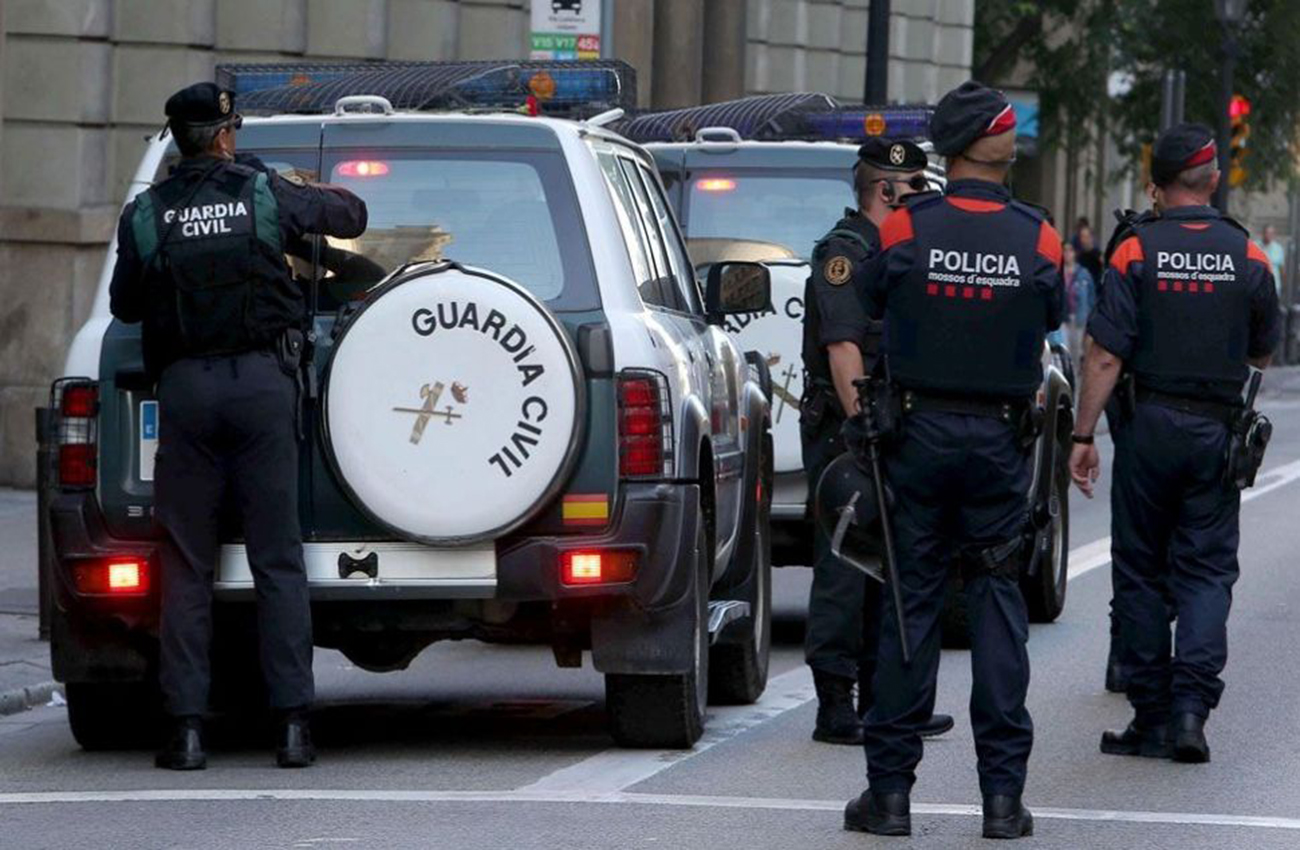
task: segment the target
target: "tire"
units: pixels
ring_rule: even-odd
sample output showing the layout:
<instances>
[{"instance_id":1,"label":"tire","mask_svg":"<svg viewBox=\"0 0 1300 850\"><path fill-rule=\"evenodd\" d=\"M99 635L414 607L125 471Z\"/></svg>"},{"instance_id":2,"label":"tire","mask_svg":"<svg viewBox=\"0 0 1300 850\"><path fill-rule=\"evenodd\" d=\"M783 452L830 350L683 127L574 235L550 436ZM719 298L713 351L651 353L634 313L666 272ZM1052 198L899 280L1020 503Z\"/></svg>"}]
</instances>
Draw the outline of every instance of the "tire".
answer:
<instances>
[{"instance_id":1,"label":"tire","mask_svg":"<svg viewBox=\"0 0 1300 850\"><path fill-rule=\"evenodd\" d=\"M771 635L771 543L770 528L771 486L772 482L770 437L764 439L760 459L760 479L762 483L762 497L756 509L754 527L744 532L753 535L754 546L751 558L737 593L722 593L721 598L749 602L751 614L727 625L710 651L709 668L709 702L718 705L747 705L757 701L765 689L768 677Z\"/></svg>"},{"instance_id":2,"label":"tire","mask_svg":"<svg viewBox=\"0 0 1300 850\"><path fill-rule=\"evenodd\" d=\"M157 743L155 739L162 720L161 697L154 682L73 682L65 685L69 721L74 738L84 750L98 751L146 748Z\"/></svg>"},{"instance_id":3,"label":"tire","mask_svg":"<svg viewBox=\"0 0 1300 850\"><path fill-rule=\"evenodd\" d=\"M695 572L692 620L695 652L693 669L683 674L652 675L632 674L607 674L605 678L607 710L611 735L619 746L632 748L689 749L702 737L708 697L709 671L708 594L712 565L712 553L708 551L708 536L702 520L696 538L697 551L702 555L689 565Z\"/></svg>"},{"instance_id":4,"label":"tire","mask_svg":"<svg viewBox=\"0 0 1300 850\"><path fill-rule=\"evenodd\" d=\"M1026 576L1022 583L1022 591L1025 596L1030 622L1049 623L1055 621L1064 610L1068 585L1069 517L1069 493L1068 446L1058 444L1056 468L1052 478L1051 498L1058 503L1057 514L1045 531L1047 548L1040 557L1040 566L1036 576Z\"/></svg>"}]
</instances>

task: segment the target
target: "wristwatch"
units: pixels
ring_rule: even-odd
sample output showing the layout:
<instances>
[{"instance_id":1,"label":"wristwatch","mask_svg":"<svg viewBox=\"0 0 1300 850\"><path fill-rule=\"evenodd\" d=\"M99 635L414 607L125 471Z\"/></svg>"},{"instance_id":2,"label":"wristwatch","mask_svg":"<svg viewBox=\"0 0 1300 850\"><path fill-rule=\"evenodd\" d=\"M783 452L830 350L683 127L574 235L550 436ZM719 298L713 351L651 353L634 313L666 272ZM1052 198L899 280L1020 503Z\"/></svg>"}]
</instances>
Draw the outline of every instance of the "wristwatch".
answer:
<instances>
[{"instance_id":1,"label":"wristwatch","mask_svg":"<svg viewBox=\"0 0 1300 850\"><path fill-rule=\"evenodd\" d=\"M1071 439L1074 444L1089 445L1094 444L1095 440L1094 435L1090 435L1072 434Z\"/></svg>"}]
</instances>

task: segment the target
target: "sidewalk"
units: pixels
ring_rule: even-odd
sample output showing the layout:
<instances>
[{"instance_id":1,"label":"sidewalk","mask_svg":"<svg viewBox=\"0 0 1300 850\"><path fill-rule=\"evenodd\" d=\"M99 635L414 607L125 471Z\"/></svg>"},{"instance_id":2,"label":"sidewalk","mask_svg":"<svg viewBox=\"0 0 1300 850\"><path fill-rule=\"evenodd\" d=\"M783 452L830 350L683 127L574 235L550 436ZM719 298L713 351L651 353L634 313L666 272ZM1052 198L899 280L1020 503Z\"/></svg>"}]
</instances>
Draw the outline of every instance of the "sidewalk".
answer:
<instances>
[{"instance_id":1,"label":"sidewalk","mask_svg":"<svg viewBox=\"0 0 1300 850\"><path fill-rule=\"evenodd\" d=\"M34 492L0 489L0 717L48 702L57 687L52 680L48 645L37 638L38 619L36 498Z\"/></svg>"}]
</instances>

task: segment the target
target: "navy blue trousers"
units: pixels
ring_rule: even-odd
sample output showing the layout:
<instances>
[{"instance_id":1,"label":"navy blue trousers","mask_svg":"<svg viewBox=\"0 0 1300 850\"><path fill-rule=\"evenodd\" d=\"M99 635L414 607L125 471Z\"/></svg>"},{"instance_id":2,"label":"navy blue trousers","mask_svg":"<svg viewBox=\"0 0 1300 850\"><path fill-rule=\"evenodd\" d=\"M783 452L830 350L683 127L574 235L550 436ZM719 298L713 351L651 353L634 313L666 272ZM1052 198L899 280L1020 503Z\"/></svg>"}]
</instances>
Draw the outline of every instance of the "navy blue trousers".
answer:
<instances>
[{"instance_id":1,"label":"navy blue trousers","mask_svg":"<svg viewBox=\"0 0 1300 850\"><path fill-rule=\"evenodd\" d=\"M1112 494L1112 572L1115 612L1119 625L1124 663L1132 671L1127 695L1141 723L1163 722L1171 712L1191 712L1205 718L1218 703L1224 687L1220 675L1227 661L1226 627L1238 565L1240 493L1220 483L1229 430L1218 421L1142 402L1116 442ZM1174 648L1171 660L1171 614L1176 619Z\"/></svg>"},{"instance_id":2,"label":"navy blue trousers","mask_svg":"<svg viewBox=\"0 0 1300 850\"><path fill-rule=\"evenodd\" d=\"M162 372L158 387L160 421L156 476L156 512L166 536L161 552L160 682L167 712L174 716L202 715L208 707L212 626L212 587L220 550L220 516L225 503L236 505L255 585L261 667L273 709L307 707L313 700L312 627L298 511L298 460L294 419L297 390L270 353L258 353L175 361Z\"/></svg>"},{"instance_id":3,"label":"navy blue trousers","mask_svg":"<svg viewBox=\"0 0 1300 850\"><path fill-rule=\"evenodd\" d=\"M810 593L805 639L805 660L813 670L838 677L858 680L860 687L860 706L871 704L871 684L875 670L880 626L880 585L855 568L844 564L831 553L829 539L817 522L813 525L813 577ZM840 435L842 419L828 416L817 428L801 428L804 466L809 480L809 505L815 504L815 487L826 467L846 449Z\"/></svg>"},{"instance_id":4,"label":"navy blue trousers","mask_svg":"<svg viewBox=\"0 0 1300 850\"><path fill-rule=\"evenodd\" d=\"M865 739L869 783L874 792L910 791L924 749L918 729L933 715L940 648L940 623L951 566L976 550L1006 543L1022 534L1027 520L1027 494L1032 474L1028 455L1019 445L1013 427L992 418L941 413L919 413L906 418L902 439L887 458L886 473L897 498L893 518L899 573L912 661L904 665L893 604L885 602L873 707L866 716ZM1024 600L1016 580L983 572L966 580L965 591L971 632L973 685L969 703L983 794L1019 794L1023 790L1034 729L1025 703L1030 673L1027 650L1028 618Z\"/></svg>"}]
</instances>

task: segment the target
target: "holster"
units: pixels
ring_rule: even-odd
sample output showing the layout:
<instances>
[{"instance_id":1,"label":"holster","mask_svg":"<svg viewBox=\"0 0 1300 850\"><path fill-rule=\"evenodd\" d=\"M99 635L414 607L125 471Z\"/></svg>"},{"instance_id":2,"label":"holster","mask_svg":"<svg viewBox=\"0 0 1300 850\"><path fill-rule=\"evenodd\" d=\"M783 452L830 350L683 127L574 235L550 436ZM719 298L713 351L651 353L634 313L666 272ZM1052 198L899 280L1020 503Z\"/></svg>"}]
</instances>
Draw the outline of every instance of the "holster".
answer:
<instances>
[{"instance_id":1,"label":"holster","mask_svg":"<svg viewBox=\"0 0 1300 850\"><path fill-rule=\"evenodd\" d=\"M303 362L307 354L306 336L301 330L294 328L286 328L274 342L275 355L282 372L294 380L297 392L294 405L295 415L295 430L299 440L304 439L304 410Z\"/></svg>"},{"instance_id":2,"label":"holster","mask_svg":"<svg viewBox=\"0 0 1300 850\"><path fill-rule=\"evenodd\" d=\"M1265 416L1252 409L1243 409L1232 422L1224 466L1224 486L1228 489L1243 490L1253 486L1272 433L1272 422Z\"/></svg>"},{"instance_id":3,"label":"holster","mask_svg":"<svg viewBox=\"0 0 1300 850\"><path fill-rule=\"evenodd\" d=\"M989 547L966 546L961 549L959 559L962 578L966 583L985 574L1005 578L1013 581L1019 581L1023 563L1019 555L1026 538L1018 536L1008 541Z\"/></svg>"},{"instance_id":4,"label":"holster","mask_svg":"<svg viewBox=\"0 0 1300 850\"><path fill-rule=\"evenodd\" d=\"M1137 398L1137 386L1134 374L1130 372L1124 372L1118 380L1114 394L1117 404L1117 411L1122 422L1131 422L1136 414Z\"/></svg>"},{"instance_id":5,"label":"holster","mask_svg":"<svg viewBox=\"0 0 1300 850\"><path fill-rule=\"evenodd\" d=\"M810 381L807 385L800 403L800 423L802 428L812 431L819 429L826 420L833 404L839 404L833 390L821 381Z\"/></svg>"},{"instance_id":6,"label":"holster","mask_svg":"<svg viewBox=\"0 0 1300 850\"><path fill-rule=\"evenodd\" d=\"M1042 431L1045 420L1045 410L1036 403L1029 403L1023 409L1017 423L1017 439L1022 451L1027 451L1033 447Z\"/></svg>"}]
</instances>

